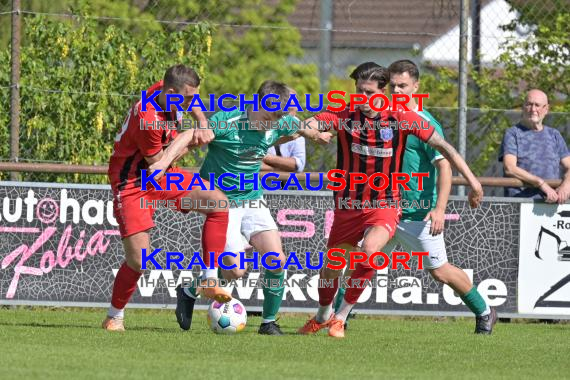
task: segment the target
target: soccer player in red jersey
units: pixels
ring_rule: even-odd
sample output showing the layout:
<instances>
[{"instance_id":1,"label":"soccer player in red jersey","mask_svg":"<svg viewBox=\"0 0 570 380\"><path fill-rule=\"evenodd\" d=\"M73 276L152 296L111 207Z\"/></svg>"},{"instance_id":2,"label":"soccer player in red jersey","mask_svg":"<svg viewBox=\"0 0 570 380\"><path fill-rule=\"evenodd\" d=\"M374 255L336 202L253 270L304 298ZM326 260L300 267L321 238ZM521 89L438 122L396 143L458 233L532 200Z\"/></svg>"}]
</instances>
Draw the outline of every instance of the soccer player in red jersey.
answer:
<instances>
[{"instance_id":1,"label":"soccer player in red jersey","mask_svg":"<svg viewBox=\"0 0 570 380\"><path fill-rule=\"evenodd\" d=\"M177 65L167 69L163 80L152 85L147 91L149 95L158 89L163 91L155 98L162 111L155 109L152 104L147 103L145 112L140 99L130 110L122 128L115 138L114 148L109 164L108 174L112 188L114 204L114 214L118 224L126 255L126 260L119 269L114 282L111 305L107 317L103 323L103 328L112 331L124 331L123 319L125 306L136 289L137 283L142 273L142 249L150 250L150 229L154 227L153 216L155 210L151 208L141 208L141 201L166 200L174 200L177 210L186 213L193 210L181 208L181 198L188 197L194 200L227 200L226 196L219 190L210 191L202 190L198 187L190 191L182 190L157 191L153 189L141 190L141 169L148 169L151 164L161 159L165 148L177 135L176 129L150 127L141 129L141 121L149 123L158 121L176 123L176 108L171 106L166 110L166 94L181 94L184 98L181 105L185 110L190 103L193 95L197 93L200 82L199 76L193 69L183 65ZM227 210L222 209L197 210L205 214L206 218L203 228L202 243L205 263L209 268L211 259L217 264L217 255L224 250L228 220ZM215 299L220 302L227 302L232 299L228 293L217 287L204 287L199 290L203 296ZM177 168L168 168L169 172L182 174L184 179L181 183L183 190L188 188L193 175ZM195 109L192 116L197 120L205 123L206 119L199 109ZM204 271L207 278L217 278L217 269ZM163 189L167 188L165 176L159 183Z\"/></svg>"},{"instance_id":2,"label":"soccer player in red jersey","mask_svg":"<svg viewBox=\"0 0 570 380\"><path fill-rule=\"evenodd\" d=\"M327 111L317 115L308 121L310 127L317 128L327 122L337 131L337 166L346 182L346 188L335 192L335 202L337 206L328 242L328 248L337 248L349 251L362 251L370 257L374 252L381 251L394 234L401 215L401 208L383 208L343 209L338 205L378 201L400 201L399 189L392 186L392 173L400 173L407 135L412 134L442 153L468 181L472 190L469 195L469 200L472 207L477 207L483 196L482 187L458 152L437 133L432 126L425 126L423 119L414 112L393 109L377 112L367 103L359 106L353 113L347 108L338 112ZM351 275L345 295L338 313L334 315L332 311L332 303L338 288L338 276L342 272L325 267L329 260L325 260L325 266L320 273L320 279L334 279L333 287L318 289L320 306L315 316L299 329L300 334L313 334L323 328L328 327L330 336L340 338L344 337L344 324L350 311L364 290L359 284L371 279L375 271L369 264L359 263ZM356 93L366 95L368 99L374 95L384 93L389 77L386 69L372 62L360 64L349 77L355 80ZM350 183L349 173L363 173L369 177L378 172L386 174L390 182L385 190L376 190L367 184ZM382 107L382 100L378 97L373 105L378 109ZM399 122L407 122L407 126L417 125L417 128L403 128ZM382 186L382 180L378 178L374 182L376 188ZM361 248L355 248L359 241L364 238ZM382 128L377 124L383 121L387 127ZM371 128L362 128L366 124L374 126ZM391 120L392 126L387 126Z\"/></svg>"}]
</instances>

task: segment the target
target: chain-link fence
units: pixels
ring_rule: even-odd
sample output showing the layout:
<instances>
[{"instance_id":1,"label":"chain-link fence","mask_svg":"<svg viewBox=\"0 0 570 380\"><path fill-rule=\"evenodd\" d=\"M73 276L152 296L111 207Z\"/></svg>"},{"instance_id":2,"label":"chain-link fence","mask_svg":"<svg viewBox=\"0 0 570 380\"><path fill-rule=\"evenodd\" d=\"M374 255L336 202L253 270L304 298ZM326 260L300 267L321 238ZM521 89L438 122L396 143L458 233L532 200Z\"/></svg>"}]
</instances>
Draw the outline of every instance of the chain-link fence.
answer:
<instances>
[{"instance_id":1,"label":"chain-link fence","mask_svg":"<svg viewBox=\"0 0 570 380\"><path fill-rule=\"evenodd\" d=\"M461 13L466 4L469 8L465 61L468 72L466 117L467 161L479 175L500 176L502 172L497 162L498 147L505 129L518 120L525 91L538 86L550 96L551 111L546 123L560 129L569 138L569 43L570 6L567 0L526 1L482 0L410 0L405 2L386 0L235 0L129 0L103 1L62 0L53 2L0 0L0 98L5 109L0 115L0 139L9 141L11 128L18 133L18 155L11 154L9 143L0 148L0 161L105 164L112 148L113 138L137 92L149 86L170 65L183 61L197 67L203 77L202 94L243 93L252 94L264 79L278 79L291 85L301 94L338 90L353 91L354 84L347 76L358 63L370 61L386 66L397 59L410 59L417 63L422 73L419 92L429 92L430 98L425 104L444 126L447 138L458 146L458 116L460 88ZM335 144L325 148L308 146L306 171L324 171L335 165ZM11 62L12 21L15 15L21 18L20 62ZM27 174L22 179L105 182L102 177ZM12 89L18 87L21 106L19 132L15 128L10 113ZM10 71L17 67L22 73L18 83L11 83ZM198 165L203 154L198 151L186 164Z\"/></svg>"}]
</instances>

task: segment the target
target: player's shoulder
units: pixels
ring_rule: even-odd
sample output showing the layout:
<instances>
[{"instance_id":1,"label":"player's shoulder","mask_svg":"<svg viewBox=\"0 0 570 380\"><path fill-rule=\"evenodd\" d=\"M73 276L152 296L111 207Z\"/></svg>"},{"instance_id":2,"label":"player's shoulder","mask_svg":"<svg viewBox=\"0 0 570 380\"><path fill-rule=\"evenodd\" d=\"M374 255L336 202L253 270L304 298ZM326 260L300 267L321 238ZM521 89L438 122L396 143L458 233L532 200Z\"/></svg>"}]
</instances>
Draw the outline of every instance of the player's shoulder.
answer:
<instances>
[{"instance_id":1,"label":"player's shoulder","mask_svg":"<svg viewBox=\"0 0 570 380\"><path fill-rule=\"evenodd\" d=\"M315 115L313 116L318 119L321 118L327 118L327 116L331 116L340 119L346 119L350 118L351 114L353 114L357 111L350 112L350 104L349 104L342 110L337 111L333 110L329 110L325 109L326 110Z\"/></svg>"},{"instance_id":2,"label":"player's shoulder","mask_svg":"<svg viewBox=\"0 0 570 380\"><path fill-rule=\"evenodd\" d=\"M300 119L296 116L288 114L285 114L285 115L281 117L280 121L282 121L290 124L293 123L299 123L300 121Z\"/></svg>"},{"instance_id":3,"label":"player's shoulder","mask_svg":"<svg viewBox=\"0 0 570 380\"><path fill-rule=\"evenodd\" d=\"M416 112L411 110L407 110L401 107L397 108L392 107L392 105L390 105L383 111L382 112L382 118L393 118L397 120L405 120L410 117L415 118L420 116Z\"/></svg>"},{"instance_id":4,"label":"player's shoulder","mask_svg":"<svg viewBox=\"0 0 570 380\"><path fill-rule=\"evenodd\" d=\"M425 120L432 126L433 126L440 135L443 135L443 128L442 126L436 118L425 108L423 108L422 111L417 111L417 114Z\"/></svg>"},{"instance_id":5,"label":"player's shoulder","mask_svg":"<svg viewBox=\"0 0 570 380\"><path fill-rule=\"evenodd\" d=\"M417 113L423 118L431 122L436 123L439 125L441 125L440 124L436 118L424 107L420 112L418 109Z\"/></svg>"},{"instance_id":6,"label":"player's shoulder","mask_svg":"<svg viewBox=\"0 0 570 380\"><path fill-rule=\"evenodd\" d=\"M296 130L300 128L301 126L301 120L297 117L293 115L287 114L286 114L280 118L278 122L280 126L286 129L292 129Z\"/></svg>"},{"instance_id":7,"label":"player's shoulder","mask_svg":"<svg viewBox=\"0 0 570 380\"><path fill-rule=\"evenodd\" d=\"M221 110L213 114L210 118L210 120L217 121L221 121L230 122L237 121L241 118L244 117L244 112L243 112L236 108L235 110L227 111L225 111Z\"/></svg>"}]
</instances>

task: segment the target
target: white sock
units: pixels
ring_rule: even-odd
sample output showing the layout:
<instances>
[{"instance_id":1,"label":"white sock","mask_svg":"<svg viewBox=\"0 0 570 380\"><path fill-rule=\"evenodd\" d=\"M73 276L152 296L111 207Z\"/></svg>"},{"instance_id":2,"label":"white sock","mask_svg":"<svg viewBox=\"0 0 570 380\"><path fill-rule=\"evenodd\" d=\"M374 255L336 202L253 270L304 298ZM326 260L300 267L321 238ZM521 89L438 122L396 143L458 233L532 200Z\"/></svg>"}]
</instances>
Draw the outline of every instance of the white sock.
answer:
<instances>
[{"instance_id":1,"label":"white sock","mask_svg":"<svg viewBox=\"0 0 570 380\"><path fill-rule=\"evenodd\" d=\"M490 305L486 304L486 308L485 311L479 316L484 316L489 315L491 311L489 306Z\"/></svg>"},{"instance_id":2,"label":"white sock","mask_svg":"<svg viewBox=\"0 0 570 380\"><path fill-rule=\"evenodd\" d=\"M273 322L276 320L274 319L264 319L263 318L262 323L266 324L265 323Z\"/></svg>"},{"instance_id":3,"label":"white sock","mask_svg":"<svg viewBox=\"0 0 570 380\"><path fill-rule=\"evenodd\" d=\"M218 277L218 268L213 268L215 269L207 269L203 270L202 274L203 278L213 278L217 279Z\"/></svg>"},{"instance_id":4,"label":"white sock","mask_svg":"<svg viewBox=\"0 0 570 380\"><path fill-rule=\"evenodd\" d=\"M350 312L354 306L354 304L352 304L348 303L345 299L343 299L339 308L339 311L336 313L335 318L344 322L346 322L346 320Z\"/></svg>"},{"instance_id":5,"label":"white sock","mask_svg":"<svg viewBox=\"0 0 570 380\"><path fill-rule=\"evenodd\" d=\"M332 303L324 306L320 305L319 307L316 316L316 321L320 323L323 323L329 320L329 319L332 314Z\"/></svg>"},{"instance_id":6,"label":"white sock","mask_svg":"<svg viewBox=\"0 0 570 380\"><path fill-rule=\"evenodd\" d=\"M112 318L124 318L124 309L118 309L114 307L111 305L108 311L108 316Z\"/></svg>"}]
</instances>

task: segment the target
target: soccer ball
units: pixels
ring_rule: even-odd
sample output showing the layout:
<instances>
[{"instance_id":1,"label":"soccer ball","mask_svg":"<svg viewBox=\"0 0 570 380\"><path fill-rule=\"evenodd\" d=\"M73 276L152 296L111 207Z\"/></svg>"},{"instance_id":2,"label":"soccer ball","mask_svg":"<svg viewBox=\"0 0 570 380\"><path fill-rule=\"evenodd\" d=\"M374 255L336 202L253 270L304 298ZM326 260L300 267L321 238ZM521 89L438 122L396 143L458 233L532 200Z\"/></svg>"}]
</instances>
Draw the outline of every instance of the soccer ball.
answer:
<instances>
[{"instance_id":1,"label":"soccer ball","mask_svg":"<svg viewBox=\"0 0 570 380\"><path fill-rule=\"evenodd\" d=\"M233 334L241 331L245 328L247 320L247 314L244 305L237 299L233 298L229 303L220 303L215 301L209 306L207 319L209 326L215 333L224 334Z\"/></svg>"}]
</instances>

